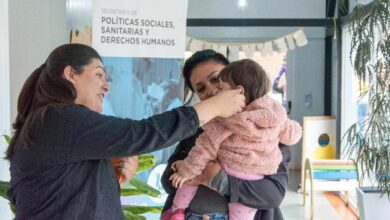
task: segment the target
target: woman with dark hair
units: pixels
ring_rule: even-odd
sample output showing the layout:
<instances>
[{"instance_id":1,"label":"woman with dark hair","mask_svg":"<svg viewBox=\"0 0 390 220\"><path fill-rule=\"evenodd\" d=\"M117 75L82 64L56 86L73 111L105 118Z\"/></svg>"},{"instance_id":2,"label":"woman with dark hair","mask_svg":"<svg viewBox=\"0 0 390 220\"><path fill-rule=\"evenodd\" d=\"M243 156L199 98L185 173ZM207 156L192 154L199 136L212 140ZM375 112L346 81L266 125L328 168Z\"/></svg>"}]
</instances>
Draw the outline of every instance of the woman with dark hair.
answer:
<instances>
[{"instance_id":1,"label":"woman with dark hair","mask_svg":"<svg viewBox=\"0 0 390 220\"><path fill-rule=\"evenodd\" d=\"M182 107L138 121L101 115L103 98L109 87L105 79L105 69L98 53L90 47L79 44L65 44L55 49L43 64L31 74L25 83L19 96L16 121L13 126L15 131L7 152L7 157L10 161L11 187L8 192L11 203L16 206L16 219L124 219L121 207L118 186L110 158L115 157L124 157L159 150L195 133L201 122L205 123L217 116L227 117L242 110L244 98L237 90L223 94L192 107Z\"/></svg>"},{"instance_id":2,"label":"woman with dark hair","mask_svg":"<svg viewBox=\"0 0 390 220\"><path fill-rule=\"evenodd\" d=\"M288 174L288 170L291 154L288 147L280 145L280 149L283 159L279 166L276 174L266 176L262 179L254 181L243 180L232 176L227 176L221 169L219 163L215 162L209 163L201 176L186 182L189 184L197 185L202 184L217 189L217 191L211 190L210 188L200 185L195 195L186 211L186 219L197 220L206 217L210 220L223 219L228 219L228 203L240 203L258 210L254 219L271 220L278 220L283 219L279 206L283 199L287 188ZM218 92L219 76L220 71L228 64L228 60L222 55L212 50L205 50L194 53L185 63L183 69L183 74L187 86L199 96L200 100L206 100L214 96ZM177 146L175 151L168 161L168 164L162 178L162 184L164 188L169 195L164 207L163 213L171 207L176 191L169 178L174 172L171 167L174 162L185 159L194 145L197 138L204 130L199 129L197 134L182 141ZM226 196L228 191L230 195Z\"/></svg>"}]
</instances>

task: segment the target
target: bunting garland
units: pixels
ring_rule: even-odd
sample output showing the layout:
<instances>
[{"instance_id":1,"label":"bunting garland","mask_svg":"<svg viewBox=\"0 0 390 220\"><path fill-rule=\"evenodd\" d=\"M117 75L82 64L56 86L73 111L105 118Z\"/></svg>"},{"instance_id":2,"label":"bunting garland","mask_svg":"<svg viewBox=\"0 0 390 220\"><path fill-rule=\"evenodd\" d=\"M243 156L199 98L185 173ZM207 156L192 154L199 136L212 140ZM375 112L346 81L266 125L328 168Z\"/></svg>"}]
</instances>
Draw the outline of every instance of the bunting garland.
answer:
<instances>
[{"instance_id":1,"label":"bunting garland","mask_svg":"<svg viewBox=\"0 0 390 220\"><path fill-rule=\"evenodd\" d=\"M229 54L229 60L238 60L238 54L240 51L245 53L248 58L254 57L254 52L258 51L262 56L266 56L271 55L275 52L278 53L284 53L290 50L294 50L296 46L298 47L302 47L308 44L308 41L302 27L300 29L288 34L270 41L254 43L231 43L227 44L205 41L198 39L190 37L186 37L186 50L189 51L194 52L205 49L212 49L225 55Z\"/></svg>"}]
</instances>

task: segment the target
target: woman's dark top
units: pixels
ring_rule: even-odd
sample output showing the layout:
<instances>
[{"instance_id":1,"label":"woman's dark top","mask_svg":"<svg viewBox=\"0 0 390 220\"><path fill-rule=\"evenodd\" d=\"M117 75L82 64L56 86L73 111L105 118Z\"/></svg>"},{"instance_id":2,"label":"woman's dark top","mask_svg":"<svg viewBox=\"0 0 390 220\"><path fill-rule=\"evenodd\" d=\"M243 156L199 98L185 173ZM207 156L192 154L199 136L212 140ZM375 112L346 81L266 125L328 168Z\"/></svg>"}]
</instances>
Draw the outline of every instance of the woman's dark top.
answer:
<instances>
[{"instance_id":1,"label":"woman's dark top","mask_svg":"<svg viewBox=\"0 0 390 220\"><path fill-rule=\"evenodd\" d=\"M204 186L200 186L188 209L189 211L201 214L214 213L227 213L227 202L238 202L258 210L254 219L269 220L283 220L283 216L279 208L281 203L284 198L288 184L288 171L291 159L291 153L288 146L280 145L280 149L283 156L283 160L279 166L277 173L272 175L266 176L264 179L253 181L242 180L228 175L230 191L230 198L226 198L214 190ZM181 141L176 148L174 152L169 159L167 167L162 177L162 185L167 193L169 194L165 204L163 212L167 209L171 207L176 190L168 179L173 173L170 168L172 163L178 160L182 160L187 157L188 153L195 144L196 138L203 132L199 128L197 134Z\"/></svg>"},{"instance_id":2,"label":"woman's dark top","mask_svg":"<svg viewBox=\"0 0 390 220\"><path fill-rule=\"evenodd\" d=\"M16 219L107 219L111 220L124 219L120 201L119 187L109 157L124 157L158 150L196 133L199 123L195 110L191 107L181 107L168 112L138 121L107 116L94 112L83 106L74 104L54 107L49 108L44 118L35 122L32 129L33 144L25 147L17 140L11 162L11 186L8 195L12 203L16 205Z\"/></svg>"}]
</instances>

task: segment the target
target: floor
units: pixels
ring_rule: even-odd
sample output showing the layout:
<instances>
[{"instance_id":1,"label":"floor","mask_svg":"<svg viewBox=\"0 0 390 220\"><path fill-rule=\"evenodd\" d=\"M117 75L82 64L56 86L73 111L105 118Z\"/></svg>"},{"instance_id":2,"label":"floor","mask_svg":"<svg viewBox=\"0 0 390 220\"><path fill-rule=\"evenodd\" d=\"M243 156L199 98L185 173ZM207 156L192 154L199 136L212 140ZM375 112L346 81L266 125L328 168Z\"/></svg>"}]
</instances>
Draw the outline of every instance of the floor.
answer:
<instances>
[{"instance_id":1,"label":"floor","mask_svg":"<svg viewBox=\"0 0 390 220\"><path fill-rule=\"evenodd\" d=\"M316 192L314 199L314 220L356 220L358 219L351 209L345 206L341 198L337 195L333 193L326 193ZM290 171L289 182L289 189L283 202L281 206L281 209L286 220L310 220L309 203L305 206L303 206L303 201L302 194L297 192L299 181L300 183L300 171Z\"/></svg>"},{"instance_id":2,"label":"floor","mask_svg":"<svg viewBox=\"0 0 390 220\"><path fill-rule=\"evenodd\" d=\"M356 216L349 208L345 206L341 198L335 194L331 193L316 193L314 203L314 220L359 220ZM300 183L300 171L290 171L289 184L289 189L283 202L281 207L285 220L310 220L309 205L304 208L303 203L302 194L297 192L299 181ZM8 210L8 205L6 201L0 198L0 212L3 219L11 219L10 215L5 216L4 208ZM159 214L147 214L147 219L150 220L155 219L159 219ZM351 197L353 198L353 194Z\"/></svg>"},{"instance_id":3,"label":"floor","mask_svg":"<svg viewBox=\"0 0 390 220\"><path fill-rule=\"evenodd\" d=\"M356 216L351 210L351 209L344 205L343 200L337 195L333 193L322 193L320 192L315 194L314 207L314 220L359 220ZM309 206L309 202L305 208L303 205L303 201L302 194L297 192L298 186L300 182L300 171L290 171L289 182L289 188L281 207L285 220L310 220ZM159 219L159 215L155 214L147 214L147 220L155 220Z\"/></svg>"}]
</instances>

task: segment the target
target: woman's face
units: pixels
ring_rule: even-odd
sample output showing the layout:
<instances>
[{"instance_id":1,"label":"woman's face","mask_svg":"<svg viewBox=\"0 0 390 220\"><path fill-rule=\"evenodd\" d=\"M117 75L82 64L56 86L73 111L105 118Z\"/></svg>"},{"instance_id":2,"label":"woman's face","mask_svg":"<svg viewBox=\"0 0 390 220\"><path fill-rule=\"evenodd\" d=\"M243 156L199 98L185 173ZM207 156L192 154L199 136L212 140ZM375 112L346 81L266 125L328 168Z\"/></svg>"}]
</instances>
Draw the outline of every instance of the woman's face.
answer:
<instances>
[{"instance_id":1,"label":"woman's face","mask_svg":"<svg viewBox=\"0 0 390 220\"><path fill-rule=\"evenodd\" d=\"M220 63L216 63L215 61L205 61L207 62L200 63L193 69L191 73L190 82L196 93L201 101L209 98L214 95L218 92L219 74L221 70L226 66Z\"/></svg>"},{"instance_id":2,"label":"woman's face","mask_svg":"<svg viewBox=\"0 0 390 220\"><path fill-rule=\"evenodd\" d=\"M104 94L108 91L109 87L107 82L105 79L105 69L103 65L99 59L95 59L88 65L84 66L84 71L80 74L73 74L73 81L70 81L74 84L76 91L76 96L75 103L83 105L94 111L98 112L102 112L102 105Z\"/></svg>"}]
</instances>

